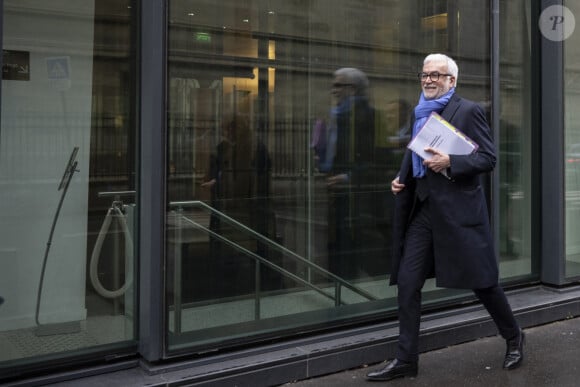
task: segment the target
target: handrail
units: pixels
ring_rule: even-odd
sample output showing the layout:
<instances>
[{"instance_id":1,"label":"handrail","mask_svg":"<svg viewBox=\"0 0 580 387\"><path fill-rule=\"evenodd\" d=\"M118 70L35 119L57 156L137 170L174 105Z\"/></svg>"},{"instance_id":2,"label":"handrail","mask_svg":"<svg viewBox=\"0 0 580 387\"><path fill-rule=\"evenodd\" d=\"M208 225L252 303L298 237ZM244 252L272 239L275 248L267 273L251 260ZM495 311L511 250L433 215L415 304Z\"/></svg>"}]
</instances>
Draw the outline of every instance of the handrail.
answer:
<instances>
[{"instance_id":1,"label":"handrail","mask_svg":"<svg viewBox=\"0 0 580 387\"><path fill-rule=\"evenodd\" d=\"M277 271L314 290L324 296L334 301L334 297L315 285L314 285L298 276L282 268L257 254L239 245L217 233L198 223L184 215L180 215L184 220L198 228L208 232L211 236L216 238L230 246L235 248L244 253L259 261L272 269Z\"/></svg>"},{"instance_id":2,"label":"handrail","mask_svg":"<svg viewBox=\"0 0 580 387\"><path fill-rule=\"evenodd\" d=\"M302 257L294 252L275 242L250 228L221 212L201 201L178 201L169 203L170 207L201 207L217 215L228 223L250 234L257 239L273 247L274 247L298 261L326 276L327 276L337 283L347 288L357 294L369 300L377 300L377 297L357 287L349 282ZM262 257L256 256L266 261L268 266L284 274L287 273L292 276L296 276ZM189 219L187 220L196 224L195 225L203 228L217 238L224 241L228 240L201 225L200 225ZM233 247L243 249L243 247L234 244ZM310 282L303 280L299 277L296 277L301 280L313 286ZM248 250L253 256L256 254Z\"/></svg>"}]
</instances>

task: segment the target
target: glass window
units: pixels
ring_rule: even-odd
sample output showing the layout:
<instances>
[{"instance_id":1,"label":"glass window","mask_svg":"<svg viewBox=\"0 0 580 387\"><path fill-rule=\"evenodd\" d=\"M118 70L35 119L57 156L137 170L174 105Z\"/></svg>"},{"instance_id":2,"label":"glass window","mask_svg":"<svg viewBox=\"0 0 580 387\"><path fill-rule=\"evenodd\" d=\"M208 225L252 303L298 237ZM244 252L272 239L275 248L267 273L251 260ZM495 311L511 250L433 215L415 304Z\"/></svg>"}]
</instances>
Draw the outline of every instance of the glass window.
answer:
<instances>
[{"instance_id":1,"label":"glass window","mask_svg":"<svg viewBox=\"0 0 580 387\"><path fill-rule=\"evenodd\" d=\"M0 144L0 267L0 295L5 301L0 307L0 368L8 372L21 364L63 357L76 357L120 342L125 348L135 337L135 311L133 274L135 265L136 216L135 197L135 60L134 17L130 1L72 0L4 0L3 5L3 57Z\"/></svg>"},{"instance_id":2,"label":"glass window","mask_svg":"<svg viewBox=\"0 0 580 387\"><path fill-rule=\"evenodd\" d=\"M564 41L564 81L565 125L565 151L564 158L565 180L565 252L566 256L565 277L571 278L580 276L580 235L578 231L580 226L580 113L577 108L580 101L580 69L578 65L580 61L580 38L578 34L578 25L576 25L576 31ZM575 16L580 15L580 4L572 1L563 2Z\"/></svg>"},{"instance_id":3,"label":"glass window","mask_svg":"<svg viewBox=\"0 0 580 387\"><path fill-rule=\"evenodd\" d=\"M285 332L322 328L374 318L396 306L395 288L389 286L393 198L389 188L409 138L411 113L421 89L416 77L426 53L446 52L457 60L460 72L459 93L488 107L491 100L489 6L487 2L453 1L371 1L263 2L252 0L225 2L174 0L169 5L167 232L167 321L170 352L192 347L209 348L279 335ZM424 296L426 306L465 297L467 293L439 289L429 280ZM335 70L352 67L365 74L351 78ZM523 104L513 118L520 126L529 107ZM530 209L522 202L517 217ZM525 224L514 224L519 237ZM530 267L524 263L519 273L529 273ZM519 56L513 68L527 62ZM505 175L505 185L511 187L511 176ZM525 38L524 30L518 30L520 40ZM529 251L520 245L523 258ZM520 160L514 168L526 168ZM519 145L522 137L513 133ZM514 72L513 82L522 75Z\"/></svg>"},{"instance_id":4,"label":"glass window","mask_svg":"<svg viewBox=\"0 0 580 387\"><path fill-rule=\"evenodd\" d=\"M500 62L499 155L496 171L499 175L499 231L500 273L504 281L531 275L533 270L532 257L532 172L532 116L531 103L532 97L530 85L532 77L531 68L531 41L529 28L531 13L530 2L522 1L500 1Z\"/></svg>"}]
</instances>

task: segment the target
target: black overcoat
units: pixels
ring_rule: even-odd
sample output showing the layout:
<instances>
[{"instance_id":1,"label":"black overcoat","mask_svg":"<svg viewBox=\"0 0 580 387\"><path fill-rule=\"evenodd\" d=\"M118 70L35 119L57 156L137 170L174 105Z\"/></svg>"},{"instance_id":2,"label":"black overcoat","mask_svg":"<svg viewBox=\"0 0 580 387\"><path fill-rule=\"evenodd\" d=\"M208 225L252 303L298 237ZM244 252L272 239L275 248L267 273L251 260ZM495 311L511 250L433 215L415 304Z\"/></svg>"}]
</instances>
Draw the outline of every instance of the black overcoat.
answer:
<instances>
[{"instance_id":1,"label":"black overcoat","mask_svg":"<svg viewBox=\"0 0 580 387\"><path fill-rule=\"evenodd\" d=\"M427 175L429 190L429 208L433 232L433 250L436 284L440 287L471 289L491 287L498 283L498 267L490 228L488 211L483 189L480 182L480 175L493 170L496 162L495 149L484 113L480 106L455 94L441 113L444 118L478 144L477 152L469 155L450 155L451 166L448 172L451 179L427 169ZM398 179L407 186L395 196L393 260L390 284L397 284L399 263L403 252L405 234L415 201L415 180L412 175L411 151L407 149L403 158Z\"/></svg>"}]
</instances>

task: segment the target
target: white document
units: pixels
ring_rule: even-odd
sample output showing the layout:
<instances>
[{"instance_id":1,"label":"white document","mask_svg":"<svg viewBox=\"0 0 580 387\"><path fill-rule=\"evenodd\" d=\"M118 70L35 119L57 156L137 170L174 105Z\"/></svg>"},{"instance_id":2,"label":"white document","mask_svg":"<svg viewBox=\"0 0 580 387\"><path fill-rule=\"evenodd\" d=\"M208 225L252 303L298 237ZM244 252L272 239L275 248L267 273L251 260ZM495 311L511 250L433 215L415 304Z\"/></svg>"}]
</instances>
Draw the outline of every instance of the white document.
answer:
<instances>
[{"instance_id":1,"label":"white document","mask_svg":"<svg viewBox=\"0 0 580 387\"><path fill-rule=\"evenodd\" d=\"M438 114L433 112L414 138L408 143L408 148L415 152L424 159L428 160L432 158L433 154L423 150L427 147L435 148L444 153L450 155L464 155L474 153L479 146Z\"/></svg>"}]
</instances>

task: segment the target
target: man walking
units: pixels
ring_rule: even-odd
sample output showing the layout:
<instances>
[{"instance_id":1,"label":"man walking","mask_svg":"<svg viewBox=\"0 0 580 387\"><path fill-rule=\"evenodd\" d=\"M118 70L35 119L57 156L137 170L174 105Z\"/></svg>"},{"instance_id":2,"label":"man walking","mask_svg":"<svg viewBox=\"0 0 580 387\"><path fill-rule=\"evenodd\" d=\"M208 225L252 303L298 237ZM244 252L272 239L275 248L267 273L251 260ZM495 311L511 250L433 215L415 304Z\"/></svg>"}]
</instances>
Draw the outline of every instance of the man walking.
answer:
<instances>
[{"instance_id":1,"label":"man walking","mask_svg":"<svg viewBox=\"0 0 580 387\"><path fill-rule=\"evenodd\" d=\"M444 54L430 54L425 59L420 77L422 92L414 112L413 137L432 113L436 112L478 144L477 152L467 155L449 155L431 147L425 150L434 156L426 161L410 150L406 151L398 175L391 183L391 190L396 196L394 229L395 239L391 284L398 286L399 335L396 357L380 369L369 373L366 379L374 381L384 381L407 376L416 376L418 372L418 342L420 322L421 290L426 279L434 275L438 287L471 289L490 314L507 345L503 368L510 370L519 366L523 359L524 334L516 321L502 289L498 283L498 266L495 255L484 193L480 181L480 174L492 171L496 163L495 150L483 110L476 103L462 98L455 93L458 76L457 64Z\"/></svg>"}]
</instances>

